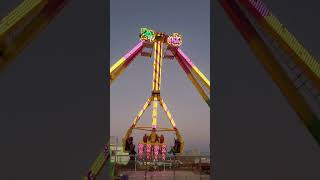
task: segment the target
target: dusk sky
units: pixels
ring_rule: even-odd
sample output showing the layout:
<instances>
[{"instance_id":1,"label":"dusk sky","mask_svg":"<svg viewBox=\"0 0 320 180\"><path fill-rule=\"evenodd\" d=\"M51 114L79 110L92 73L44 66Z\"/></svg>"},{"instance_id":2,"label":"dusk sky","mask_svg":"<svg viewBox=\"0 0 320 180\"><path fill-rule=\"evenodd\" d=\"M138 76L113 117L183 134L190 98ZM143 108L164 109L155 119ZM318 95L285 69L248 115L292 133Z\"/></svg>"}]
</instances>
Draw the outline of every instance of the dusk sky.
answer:
<instances>
[{"instance_id":1,"label":"dusk sky","mask_svg":"<svg viewBox=\"0 0 320 180\"><path fill-rule=\"evenodd\" d=\"M0 80L0 148L0 162L1 180L18 180L25 179L36 180L79 179L88 169L106 142L106 137L109 131L109 100L106 76L109 72L108 63L113 64L138 42L138 35L141 27L148 27L169 33L178 32L184 36L184 43L181 48L211 81L214 86L213 116L208 115L210 110L177 63L173 61L164 61L162 75L162 95L186 141L186 148L198 146L205 152L209 148L209 134L214 145L211 153L214 164L214 180L319 180L320 148L289 105L269 76L253 55L250 49L217 1L212 1L211 18L209 16L210 11L209 0L178 0L145 1L111 0L110 49L108 45L109 23L108 1L100 1L75 0L70 2L42 33L1 73ZM122 137L136 115L151 94L152 68L152 60L144 57L136 59L112 85L110 94L111 114L111 135ZM266 0L267 5L278 18L315 57L320 58L320 48L319 1ZM0 2L0 16L2 17L15 7L23 0L5 0ZM141 124L151 124L150 110L141 119ZM167 119L161 115L159 121L160 125L169 125ZM209 18L212 22L211 34L213 38L210 55L210 27Z\"/></svg>"},{"instance_id":2,"label":"dusk sky","mask_svg":"<svg viewBox=\"0 0 320 180\"><path fill-rule=\"evenodd\" d=\"M197 67L210 79L210 8L209 0L196 1L190 0L187 1L183 0L174 1L166 0L153 2L145 0L135 1L123 0L111 1L110 38L110 64L113 64L139 42L140 27L147 27L170 34L177 32L183 35L184 42L181 48L192 60ZM210 134L210 110L196 89L192 84L182 69L176 61L163 60L161 94L170 111L175 121L177 126L185 140L185 145L186 149L195 148L199 148L203 151L209 152ZM126 131L131 125L133 119L140 110L148 98L151 94L152 84L153 58L138 57L116 81L112 84L110 94L111 117L110 122L110 134L122 138ZM146 125L151 125L151 105L142 117L139 123ZM159 115L158 125L163 126L172 127L161 108ZM133 135L136 142L141 140L142 136L139 132L134 131ZM169 146L173 145L173 139L174 133L168 133L169 140L166 142Z\"/></svg>"}]
</instances>

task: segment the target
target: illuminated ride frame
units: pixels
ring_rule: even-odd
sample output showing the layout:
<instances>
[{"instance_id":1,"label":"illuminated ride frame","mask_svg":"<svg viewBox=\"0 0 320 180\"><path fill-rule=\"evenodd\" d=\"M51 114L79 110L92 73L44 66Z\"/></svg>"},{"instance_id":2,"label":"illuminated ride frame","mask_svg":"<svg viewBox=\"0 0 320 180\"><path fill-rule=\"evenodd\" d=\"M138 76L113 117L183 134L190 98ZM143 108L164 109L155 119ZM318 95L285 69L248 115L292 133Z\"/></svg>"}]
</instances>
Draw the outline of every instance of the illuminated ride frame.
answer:
<instances>
[{"instance_id":1,"label":"illuminated ride frame","mask_svg":"<svg viewBox=\"0 0 320 180\"><path fill-rule=\"evenodd\" d=\"M143 158L143 154L145 154L147 159L153 159L158 160L158 155L161 154L163 159L165 159L167 146L164 140L164 135L159 136L156 132L169 131L175 132L176 136L175 143L172 150L174 154L183 152L184 146L184 141L166 104L160 94L162 63L162 59L176 59L200 94L205 101L209 105L210 82L183 52L179 47L182 45L182 37L179 33L175 33L169 35L146 28L141 28L140 37L140 42L131 50L110 68L110 84L118 77L139 54L147 57L151 57L153 52L154 61L153 62L153 70L152 91L151 95L133 121L132 125L130 126L122 140L123 148L131 155L135 155L135 146L133 143L133 137L130 137L133 130L151 131L150 135L145 134L138 147L139 158ZM172 127L170 128L161 127L157 126L157 119L158 103L163 109ZM151 104L153 105L152 114L152 122L151 126L138 126L138 123L142 115Z\"/></svg>"},{"instance_id":2,"label":"illuminated ride frame","mask_svg":"<svg viewBox=\"0 0 320 180\"><path fill-rule=\"evenodd\" d=\"M138 146L138 157L141 159L152 160L158 160L160 155L162 160L165 160L167 151L167 146L162 135L158 136L157 132L170 131L177 133L174 145L171 151L175 154L183 153L184 147L184 141L182 136L177 128L173 118L160 94L161 74L162 59L168 59L172 60L175 58L199 93L203 99L208 105L210 108L210 81L205 76L192 62L190 58L179 48L182 44L182 35L175 33L169 35L146 28L141 28L139 43L113 65L110 69L110 85L133 61L138 55L148 57L152 57L152 51L154 56L153 67L153 72L152 91L151 95L133 121L122 140L123 149L131 154L135 154L135 147L133 144L133 138L129 136L131 135L134 129L136 130L151 131L149 135L145 134ZM94 180L101 171L103 167L110 158L110 145L112 144L107 143L102 153L101 152L93 163L89 171L83 179L86 180ZM157 126L157 115L158 103L162 107L166 114L168 119L172 126L172 128L166 128ZM151 103L153 104L152 115L152 122L151 126L137 126L139 120Z\"/></svg>"},{"instance_id":3,"label":"illuminated ride frame","mask_svg":"<svg viewBox=\"0 0 320 180\"><path fill-rule=\"evenodd\" d=\"M316 142L320 145L320 121L315 109L320 107L320 65L317 61L280 22L276 16L270 11L262 0L217 0L220 4L244 39L247 43L251 50L282 93L303 124L313 137ZM56 18L59 13L70 0L24 0L21 4L0 21L0 69L3 69L30 44L43 29L48 26L52 19ZM190 76L197 69L192 64L184 55L180 49L176 47L170 50L187 73L189 78L194 84L206 102L210 101L206 97L201 89L199 83L195 83L197 74ZM84 178L86 180L94 180L100 172L110 157L109 143L107 143L103 151L99 155ZM115 69L112 81L128 66L137 54L129 54L117 63L119 63L120 70ZM143 55L142 49L153 45L145 41L141 41L136 47L135 53L141 51L141 55ZM277 58L271 49L280 51L289 59L285 62L281 60L285 58ZM146 32L145 36L150 37L150 32Z\"/></svg>"},{"instance_id":4,"label":"illuminated ride frame","mask_svg":"<svg viewBox=\"0 0 320 180\"><path fill-rule=\"evenodd\" d=\"M298 117L317 143L320 144L320 120L316 109L320 110L320 64L280 22L276 16L271 12L262 0L217 0L229 17L231 21L240 33L243 38L247 43L251 50L279 89L284 97L286 97L289 104L296 113ZM103 165L107 159L99 160L98 158L89 172L96 177L101 170ZM183 54L180 49L173 49L173 54L177 56L177 60L187 73L190 80L193 81L193 77L188 74L191 71L183 67L189 67L182 60L183 56L178 54L179 50ZM277 57L275 51L281 51L282 58ZM199 85L194 84L200 93ZM208 102L201 92L200 95ZM137 47L142 48L142 43ZM128 61L127 65L132 61Z\"/></svg>"}]
</instances>

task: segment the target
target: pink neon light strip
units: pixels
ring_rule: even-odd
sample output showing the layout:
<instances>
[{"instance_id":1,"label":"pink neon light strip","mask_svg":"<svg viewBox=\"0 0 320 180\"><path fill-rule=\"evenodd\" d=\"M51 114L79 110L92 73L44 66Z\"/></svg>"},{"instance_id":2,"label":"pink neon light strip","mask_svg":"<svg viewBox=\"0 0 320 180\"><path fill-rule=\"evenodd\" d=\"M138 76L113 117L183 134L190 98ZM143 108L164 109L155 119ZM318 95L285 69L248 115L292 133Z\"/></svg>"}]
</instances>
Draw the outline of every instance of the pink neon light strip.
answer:
<instances>
[{"instance_id":1,"label":"pink neon light strip","mask_svg":"<svg viewBox=\"0 0 320 180\"><path fill-rule=\"evenodd\" d=\"M195 66L191 60L186 56L180 48L178 49L177 50L178 55L182 57L187 63L188 66L190 67L194 67Z\"/></svg>"},{"instance_id":2,"label":"pink neon light strip","mask_svg":"<svg viewBox=\"0 0 320 180\"><path fill-rule=\"evenodd\" d=\"M191 74L191 72L188 68L183 62L182 58L180 56L176 56L176 58L178 62L183 69L187 75Z\"/></svg>"},{"instance_id":3,"label":"pink neon light strip","mask_svg":"<svg viewBox=\"0 0 320 180\"><path fill-rule=\"evenodd\" d=\"M262 0L240 0L238 1L248 7L251 12L253 12L254 15L258 18L263 18L269 15L270 14L270 10L268 8Z\"/></svg>"},{"instance_id":4,"label":"pink neon light strip","mask_svg":"<svg viewBox=\"0 0 320 180\"><path fill-rule=\"evenodd\" d=\"M157 160L158 160L159 148L160 148L159 145L154 145L154 159Z\"/></svg>"},{"instance_id":5,"label":"pink neon light strip","mask_svg":"<svg viewBox=\"0 0 320 180\"><path fill-rule=\"evenodd\" d=\"M147 144L146 149L146 154L148 161L150 159L151 151L151 145L149 144Z\"/></svg>"},{"instance_id":6,"label":"pink neon light strip","mask_svg":"<svg viewBox=\"0 0 320 180\"><path fill-rule=\"evenodd\" d=\"M269 12L268 8L267 7L262 0L249 0L249 3L253 6L254 6L257 11L262 16L267 16Z\"/></svg>"},{"instance_id":7,"label":"pink neon light strip","mask_svg":"<svg viewBox=\"0 0 320 180\"><path fill-rule=\"evenodd\" d=\"M165 160L166 158L166 144L163 144L162 147L162 160Z\"/></svg>"},{"instance_id":8,"label":"pink neon light strip","mask_svg":"<svg viewBox=\"0 0 320 180\"><path fill-rule=\"evenodd\" d=\"M143 154L143 150L144 146L143 144L139 144L138 148L139 158L140 159L142 159Z\"/></svg>"},{"instance_id":9,"label":"pink neon light strip","mask_svg":"<svg viewBox=\"0 0 320 180\"><path fill-rule=\"evenodd\" d=\"M140 51L143 46L144 41L143 43L143 41L139 41L141 42L139 43L130 51L123 57L126 59L128 59L132 57L132 55L136 55L138 51Z\"/></svg>"}]
</instances>

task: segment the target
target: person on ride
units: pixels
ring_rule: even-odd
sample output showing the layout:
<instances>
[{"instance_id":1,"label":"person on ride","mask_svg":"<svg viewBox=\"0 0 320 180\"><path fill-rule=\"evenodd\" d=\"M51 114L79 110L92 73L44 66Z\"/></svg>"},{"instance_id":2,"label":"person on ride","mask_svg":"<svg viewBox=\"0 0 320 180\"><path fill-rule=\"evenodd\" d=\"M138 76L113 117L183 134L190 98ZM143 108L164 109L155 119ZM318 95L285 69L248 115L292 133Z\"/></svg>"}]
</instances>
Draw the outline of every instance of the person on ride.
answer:
<instances>
[{"instance_id":1,"label":"person on ride","mask_svg":"<svg viewBox=\"0 0 320 180\"><path fill-rule=\"evenodd\" d=\"M150 135L150 142L152 143L159 142L159 138L158 134L157 134L155 129L152 129L152 131Z\"/></svg>"}]
</instances>

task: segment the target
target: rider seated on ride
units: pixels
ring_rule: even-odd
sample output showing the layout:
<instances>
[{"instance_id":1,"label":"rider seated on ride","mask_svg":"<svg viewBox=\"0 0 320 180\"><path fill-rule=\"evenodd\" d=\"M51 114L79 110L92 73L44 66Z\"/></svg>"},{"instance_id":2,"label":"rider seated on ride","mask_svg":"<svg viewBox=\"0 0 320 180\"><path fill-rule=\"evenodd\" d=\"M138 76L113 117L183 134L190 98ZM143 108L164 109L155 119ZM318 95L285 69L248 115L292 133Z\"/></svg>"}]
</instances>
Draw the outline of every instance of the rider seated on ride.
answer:
<instances>
[{"instance_id":1,"label":"rider seated on ride","mask_svg":"<svg viewBox=\"0 0 320 180\"><path fill-rule=\"evenodd\" d=\"M160 140L161 145L163 142L164 144L164 137L161 133Z\"/></svg>"},{"instance_id":2,"label":"rider seated on ride","mask_svg":"<svg viewBox=\"0 0 320 180\"><path fill-rule=\"evenodd\" d=\"M143 137L143 142L146 143L147 143L148 139L148 137L146 133Z\"/></svg>"},{"instance_id":3,"label":"rider seated on ride","mask_svg":"<svg viewBox=\"0 0 320 180\"><path fill-rule=\"evenodd\" d=\"M148 140L152 143L154 143L159 142L159 138L158 134L157 134L155 129L154 128L149 136Z\"/></svg>"}]
</instances>

